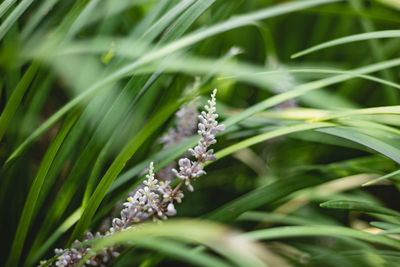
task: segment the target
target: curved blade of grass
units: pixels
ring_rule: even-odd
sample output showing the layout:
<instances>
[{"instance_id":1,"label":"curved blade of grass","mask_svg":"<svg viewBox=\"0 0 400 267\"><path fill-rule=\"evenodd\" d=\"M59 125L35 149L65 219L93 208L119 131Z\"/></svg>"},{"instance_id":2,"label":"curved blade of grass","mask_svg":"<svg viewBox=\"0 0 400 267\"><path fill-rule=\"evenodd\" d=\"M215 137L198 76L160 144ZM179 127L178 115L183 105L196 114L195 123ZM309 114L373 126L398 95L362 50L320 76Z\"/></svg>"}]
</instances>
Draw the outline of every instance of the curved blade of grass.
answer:
<instances>
[{"instance_id":1,"label":"curved blade of grass","mask_svg":"<svg viewBox=\"0 0 400 267\"><path fill-rule=\"evenodd\" d=\"M0 19L7 11L16 1L17 0L7 0L3 1L0 5Z\"/></svg>"},{"instance_id":2,"label":"curved blade of grass","mask_svg":"<svg viewBox=\"0 0 400 267\"><path fill-rule=\"evenodd\" d=\"M384 231L379 232L378 235L396 234L399 234L400 232L400 224L383 222L370 222L370 225L382 229L384 229Z\"/></svg>"},{"instance_id":3,"label":"curved blade of grass","mask_svg":"<svg viewBox=\"0 0 400 267\"><path fill-rule=\"evenodd\" d=\"M400 234L400 227L398 228L392 229L379 232L378 235L383 235L396 234Z\"/></svg>"},{"instance_id":4,"label":"curved blade of grass","mask_svg":"<svg viewBox=\"0 0 400 267\"><path fill-rule=\"evenodd\" d=\"M95 240L93 250L95 252L117 243L126 243L138 241L139 246L142 240L148 238L167 238L191 243L193 242L204 245L226 257L239 266L265 266L260 260L257 255L261 255L262 251L260 247L254 243L247 241L238 234L218 224L205 221L187 220L168 220L162 224L150 223L141 225L141 227L114 234L108 238L103 238Z\"/></svg>"},{"instance_id":5,"label":"curved blade of grass","mask_svg":"<svg viewBox=\"0 0 400 267\"><path fill-rule=\"evenodd\" d=\"M297 58L316 51L327 48L332 47L343 44L372 39L391 38L399 38L400 36L400 30L387 30L383 31L377 31L358 34L348 36L336 39L326 42L317 45L301 51L291 55L291 58Z\"/></svg>"},{"instance_id":6,"label":"curved blade of grass","mask_svg":"<svg viewBox=\"0 0 400 267\"><path fill-rule=\"evenodd\" d=\"M368 186L383 180L390 178L399 174L400 174L400 170L396 170L396 171L390 173L377 178L370 181L366 183L362 184L362 186Z\"/></svg>"},{"instance_id":7,"label":"curved blade of grass","mask_svg":"<svg viewBox=\"0 0 400 267\"><path fill-rule=\"evenodd\" d=\"M303 123L284 127L261 134L247 139L243 141L237 143L217 152L216 155L217 158L220 159L237 151L250 146L276 137L285 135L296 132L311 130L320 128L336 126L332 123Z\"/></svg>"},{"instance_id":8,"label":"curved blade of grass","mask_svg":"<svg viewBox=\"0 0 400 267\"><path fill-rule=\"evenodd\" d=\"M25 11L32 3L35 0L22 0L12 12L7 17L0 26L0 40L2 40L4 36L12 26ZM4 8L5 10L9 8L10 7L5 4L10 1L5 1L4 4Z\"/></svg>"},{"instance_id":9,"label":"curved blade of grass","mask_svg":"<svg viewBox=\"0 0 400 267\"><path fill-rule=\"evenodd\" d=\"M16 266L18 265L25 240L31 221L31 220L40 191L47 173L56 155L66 136L78 117L79 117L79 112L73 112L66 120L52 143L46 152L31 186L30 190L25 202L24 208L21 215L11 250L9 257L6 266Z\"/></svg>"},{"instance_id":10,"label":"curved blade of grass","mask_svg":"<svg viewBox=\"0 0 400 267\"><path fill-rule=\"evenodd\" d=\"M363 133L373 137L389 144L396 148L400 144L395 140L391 143L391 139L387 139L389 138L396 139L400 135L400 131L398 128L387 125L382 124L379 122L369 121L368 118L365 119L356 118L352 119L345 119L339 120L343 126L348 126L356 128L359 131Z\"/></svg>"},{"instance_id":11,"label":"curved blade of grass","mask_svg":"<svg viewBox=\"0 0 400 267\"><path fill-rule=\"evenodd\" d=\"M372 221L371 223L370 221L370 225L372 225L372 226L386 230L388 230L395 229L400 227L400 224L391 223L383 222Z\"/></svg>"},{"instance_id":12,"label":"curved blade of grass","mask_svg":"<svg viewBox=\"0 0 400 267\"><path fill-rule=\"evenodd\" d=\"M322 129L318 129L318 131L337 136L344 138L363 145L374 150L395 161L395 162L400 163L400 150L393 146L378 139L360 132L360 131L355 128L351 127L334 127L336 128Z\"/></svg>"},{"instance_id":13,"label":"curved blade of grass","mask_svg":"<svg viewBox=\"0 0 400 267\"><path fill-rule=\"evenodd\" d=\"M358 239L369 242L388 246L397 249L400 245L400 241L383 236L379 236L358 230L353 229L345 227L337 226L333 226L296 226L278 227L271 229L267 229L250 232L243 234L246 237L252 240L267 240L284 238L301 237L323 236L338 237L348 237Z\"/></svg>"},{"instance_id":14,"label":"curved blade of grass","mask_svg":"<svg viewBox=\"0 0 400 267\"><path fill-rule=\"evenodd\" d=\"M19 106L22 99L38 70L39 66L38 62L32 62L31 64L24 74L22 78L13 92L3 111L0 116L0 141L1 141L5 133L8 126L14 115L14 114Z\"/></svg>"},{"instance_id":15,"label":"curved blade of grass","mask_svg":"<svg viewBox=\"0 0 400 267\"><path fill-rule=\"evenodd\" d=\"M371 204L371 203L355 201L339 200L332 200L320 204L321 207L326 208L336 209L353 210L367 212L375 213L393 216L400 216L400 213L396 211L386 208L377 206L376 204Z\"/></svg>"},{"instance_id":16,"label":"curved blade of grass","mask_svg":"<svg viewBox=\"0 0 400 267\"><path fill-rule=\"evenodd\" d=\"M188 35L163 47L143 56L138 60L119 69L102 80L98 82L76 97L61 108L33 132L12 154L6 161L9 162L18 155L32 142L48 129L71 109L91 96L99 90L106 87L107 85L120 79L132 73L134 70L143 65L171 54L185 47L189 46L214 35L239 27L251 24L255 21L281 15L314 6L324 4L341 1L339 0L308 0L306 1L289 3L276 6L236 17Z\"/></svg>"},{"instance_id":17,"label":"curved blade of grass","mask_svg":"<svg viewBox=\"0 0 400 267\"><path fill-rule=\"evenodd\" d=\"M338 118L354 116L363 115L384 114L400 114L400 106L384 106L380 107L377 107L361 109L352 110L346 111L332 112L326 116L322 116L323 120L328 120Z\"/></svg>"},{"instance_id":18,"label":"curved blade of grass","mask_svg":"<svg viewBox=\"0 0 400 267\"><path fill-rule=\"evenodd\" d=\"M361 109L354 109L342 111L336 111L320 109L302 108L297 108L282 110L270 110L258 113L253 116L259 118L269 118L287 120L301 120L322 121L348 117L357 116L384 114L400 114L400 106L384 106L382 107L377 107Z\"/></svg>"}]
</instances>

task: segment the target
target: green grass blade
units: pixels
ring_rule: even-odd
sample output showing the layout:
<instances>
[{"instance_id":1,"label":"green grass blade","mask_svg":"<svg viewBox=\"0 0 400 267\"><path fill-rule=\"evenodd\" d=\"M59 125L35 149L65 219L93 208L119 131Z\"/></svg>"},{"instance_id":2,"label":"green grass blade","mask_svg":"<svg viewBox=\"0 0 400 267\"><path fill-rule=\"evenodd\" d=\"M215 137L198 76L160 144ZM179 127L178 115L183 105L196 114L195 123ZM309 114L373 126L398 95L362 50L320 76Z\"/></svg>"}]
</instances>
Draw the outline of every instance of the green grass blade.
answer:
<instances>
[{"instance_id":1,"label":"green grass blade","mask_svg":"<svg viewBox=\"0 0 400 267\"><path fill-rule=\"evenodd\" d=\"M373 39L390 38L400 38L400 30L386 30L384 31L377 31L358 34L348 36L336 39L326 42L317 45L301 51L296 53L291 56L292 59L296 58L327 48L349 43Z\"/></svg>"},{"instance_id":2,"label":"green grass blade","mask_svg":"<svg viewBox=\"0 0 400 267\"><path fill-rule=\"evenodd\" d=\"M35 0L22 0L12 12L7 17L0 25L0 40L2 40L4 36L18 19L32 3ZM3 2L5 11L8 7L10 7L5 4L9 1L4 1L6 2Z\"/></svg>"},{"instance_id":3,"label":"green grass blade","mask_svg":"<svg viewBox=\"0 0 400 267\"><path fill-rule=\"evenodd\" d=\"M303 123L305 124L300 124L284 127L252 137L240 142L234 144L216 153L217 158L220 159L224 157L240 150L261 142L280 136L286 135L291 133L316 129L320 128L329 127L335 126L335 124L327 123Z\"/></svg>"},{"instance_id":4,"label":"green grass blade","mask_svg":"<svg viewBox=\"0 0 400 267\"><path fill-rule=\"evenodd\" d=\"M391 223L383 222L372 221L371 223L370 221L370 225L372 225L372 226L386 230L396 229L400 227L400 224Z\"/></svg>"},{"instance_id":5,"label":"green grass blade","mask_svg":"<svg viewBox=\"0 0 400 267\"><path fill-rule=\"evenodd\" d=\"M397 170L382 176L375 179L373 179L373 180L363 184L362 186L368 186L383 180L388 179L392 177L400 174L400 170Z\"/></svg>"},{"instance_id":6,"label":"green grass blade","mask_svg":"<svg viewBox=\"0 0 400 267\"><path fill-rule=\"evenodd\" d=\"M37 62L33 62L24 74L22 78L13 92L9 100L0 117L0 140L2 139L17 109L20 105L20 103L31 82L38 71L39 65Z\"/></svg>"},{"instance_id":7,"label":"green grass blade","mask_svg":"<svg viewBox=\"0 0 400 267\"><path fill-rule=\"evenodd\" d=\"M376 206L378 205L364 202L355 201L339 200L338 200L331 200L320 204L321 207L335 209L352 210L375 213L393 216L400 216L400 213L396 211L387 208Z\"/></svg>"},{"instance_id":8,"label":"green grass blade","mask_svg":"<svg viewBox=\"0 0 400 267\"><path fill-rule=\"evenodd\" d=\"M259 230L251 232L244 234L244 236L252 240L267 240L284 238L301 237L325 236L336 237L348 237L358 239L369 242L388 246L397 249L400 245L400 241L383 236L379 236L358 230L351 229L351 228L336 226L289 226L285 227L278 227L271 229Z\"/></svg>"},{"instance_id":9,"label":"green grass blade","mask_svg":"<svg viewBox=\"0 0 400 267\"><path fill-rule=\"evenodd\" d=\"M10 7L12 7L12 5L17 1L15 0L7 0L3 1L0 5L0 18L5 14Z\"/></svg>"},{"instance_id":10,"label":"green grass blade","mask_svg":"<svg viewBox=\"0 0 400 267\"><path fill-rule=\"evenodd\" d=\"M20 260L20 256L22 251L26 236L31 222L31 218L33 214L38 197L45 178L50 167L56 155L58 150L62 144L66 136L78 117L79 113L75 112L68 117L57 135L44 156L36 175L34 179L28 195L25 202L24 208L21 215L15 237L8 260L6 266L17 266Z\"/></svg>"},{"instance_id":11,"label":"green grass blade","mask_svg":"<svg viewBox=\"0 0 400 267\"><path fill-rule=\"evenodd\" d=\"M351 127L337 127L335 128L323 129L319 129L318 131L329 134L341 137L363 145L376 151L382 154L400 164L400 149L397 148L381 140L368 135L361 132L355 128Z\"/></svg>"}]
</instances>

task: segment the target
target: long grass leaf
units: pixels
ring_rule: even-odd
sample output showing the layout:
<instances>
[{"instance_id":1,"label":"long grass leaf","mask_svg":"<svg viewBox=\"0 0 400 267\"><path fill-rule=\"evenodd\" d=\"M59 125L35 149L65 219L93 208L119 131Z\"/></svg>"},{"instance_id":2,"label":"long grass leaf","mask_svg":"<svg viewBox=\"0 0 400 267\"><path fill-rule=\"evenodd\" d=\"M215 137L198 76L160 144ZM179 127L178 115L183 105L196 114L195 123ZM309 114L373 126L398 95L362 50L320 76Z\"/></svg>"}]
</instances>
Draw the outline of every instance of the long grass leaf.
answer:
<instances>
[{"instance_id":1,"label":"long grass leaf","mask_svg":"<svg viewBox=\"0 0 400 267\"><path fill-rule=\"evenodd\" d=\"M395 176L400 174L400 170L395 170L397 171L394 171L385 175L384 175L366 183L362 184L362 186L368 186L381 181L387 179L388 179Z\"/></svg>"},{"instance_id":2,"label":"long grass leaf","mask_svg":"<svg viewBox=\"0 0 400 267\"><path fill-rule=\"evenodd\" d=\"M273 229L257 230L243 235L252 240L267 240L284 238L301 237L325 236L336 237L347 237L354 238L370 242L388 246L394 248L398 248L400 245L400 241L393 239L387 237L379 236L358 230L353 229L345 227L335 226L319 226L297 226L277 227Z\"/></svg>"},{"instance_id":3,"label":"long grass leaf","mask_svg":"<svg viewBox=\"0 0 400 267\"><path fill-rule=\"evenodd\" d=\"M35 0L22 0L17 6L7 17L0 25L0 40L2 40L5 35L9 30L12 26L19 18L32 3ZM1 7L5 8L3 9L5 10L1 10L2 12L6 12L4 11L10 7L7 4L11 1L6 1L4 2L3 2Z\"/></svg>"},{"instance_id":4,"label":"long grass leaf","mask_svg":"<svg viewBox=\"0 0 400 267\"><path fill-rule=\"evenodd\" d=\"M31 82L36 74L36 73L40 65L36 62L33 62L29 67L24 74L22 78L13 92L6 106L0 116L0 140L2 139L17 109L20 105L20 103Z\"/></svg>"},{"instance_id":5,"label":"long grass leaf","mask_svg":"<svg viewBox=\"0 0 400 267\"><path fill-rule=\"evenodd\" d=\"M394 146L391 145L383 141L363 133L352 127L337 127L335 128L323 129L319 129L318 131L337 136L350 140L363 145L376 151L388 157L398 163L400 163L400 150Z\"/></svg>"},{"instance_id":6,"label":"long grass leaf","mask_svg":"<svg viewBox=\"0 0 400 267\"><path fill-rule=\"evenodd\" d=\"M341 200L340 200L332 200L320 204L321 207L325 208L336 209L351 210L367 212L375 213L393 216L400 216L400 213L396 211L387 208L376 206L378 205L364 202L355 201Z\"/></svg>"},{"instance_id":7,"label":"long grass leaf","mask_svg":"<svg viewBox=\"0 0 400 267\"><path fill-rule=\"evenodd\" d=\"M280 136L281 136L296 132L309 130L327 127L331 127L335 125L330 123L306 123L304 124L300 124L284 127L264 133L247 139L230 146L216 153L217 158L220 159L235 152L261 142Z\"/></svg>"},{"instance_id":8,"label":"long grass leaf","mask_svg":"<svg viewBox=\"0 0 400 267\"><path fill-rule=\"evenodd\" d=\"M31 223L31 218L33 214L37 200L48 171L56 155L66 136L78 117L79 113L74 111L66 120L59 132L50 146L42 160L41 164L34 179L28 195L25 202L24 208L21 215L15 237L8 260L6 266L17 266L20 260L20 257L29 227Z\"/></svg>"},{"instance_id":9,"label":"long grass leaf","mask_svg":"<svg viewBox=\"0 0 400 267\"><path fill-rule=\"evenodd\" d=\"M317 45L296 53L291 56L291 58L296 58L318 51L327 48L349 43L373 39L390 38L400 38L400 30L387 30L385 31L377 31L358 34L348 36L336 39L326 42Z\"/></svg>"},{"instance_id":10,"label":"long grass leaf","mask_svg":"<svg viewBox=\"0 0 400 267\"><path fill-rule=\"evenodd\" d=\"M0 5L0 18L5 14L10 7L12 7L12 5L17 1L15 0L7 0L3 1Z\"/></svg>"}]
</instances>

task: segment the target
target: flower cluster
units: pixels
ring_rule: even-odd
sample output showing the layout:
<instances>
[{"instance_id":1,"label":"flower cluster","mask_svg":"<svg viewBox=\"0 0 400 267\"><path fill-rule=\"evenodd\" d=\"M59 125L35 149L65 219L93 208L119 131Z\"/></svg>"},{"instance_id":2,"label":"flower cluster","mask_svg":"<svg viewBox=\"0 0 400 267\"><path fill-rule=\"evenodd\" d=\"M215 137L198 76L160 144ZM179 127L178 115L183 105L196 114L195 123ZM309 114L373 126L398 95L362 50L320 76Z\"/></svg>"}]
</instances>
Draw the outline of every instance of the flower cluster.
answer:
<instances>
[{"instance_id":1,"label":"flower cluster","mask_svg":"<svg viewBox=\"0 0 400 267\"><path fill-rule=\"evenodd\" d=\"M55 249L55 254L59 255L55 263L55 266L63 267L72 266L76 266L86 254L90 252L90 247L81 246L81 247L66 249ZM85 261L85 265L92 266L105 266L113 258L117 257L120 254L113 248L104 248L92 256ZM98 232L94 235L89 231L82 240L85 241L95 238L102 238L105 237ZM82 242L76 240L72 245L78 245ZM46 264L46 261L41 261L39 266ZM110 234L109 232L105 235L107 236Z\"/></svg>"},{"instance_id":2,"label":"flower cluster","mask_svg":"<svg viewBox=\"0 0 400 267\"><path fill-rule=\"evenodd\" d=\"M124 207L120 214L120 218L114 218L112 222L112 226L109 231L112 233L126 229L133 223L136 223L144 221L151 217L155 220L165 220L168 216L172 216L176 214L176 211L172 203L170 203L169 192L170 192L168 183L160 182L154 177L154 166L152 161L149 167L149 171L145 178L147 178L143 183L144 187L136 191L134 195L127 198L127 200L123 205Z\"/></svg>"},{"instance_id":3,"label":"flower cluster","mask_svg":"<svg viewBox=\"0 0 400 267\"><path fill-rule=\"evenodd\" d=\"M198 128L198 133L201 137L196 147L188 150L190 154L196 158L196 161L192 161L187 158L180 159L178 163L179 167L179 172L175 169L172 170L176 177L183 181L190 191L193 191L193 187L190 182L194 180L205 173L201 164L208 161L212 161L216 159L213 149L208 149L209 146L216 143L216 134L225 130L224 124L218 125L217 119L219 114L216 114L216 98L215 98L217 90L215 88L211 96L211 100L208 100L208 105L205 106L207 113L203 110L198 117L199 121Z\"/></svg>"},{"instance_id":4,"label":"flower cluster","mask_svg":"<svg viewBox=\"0 0 400 267\"><path fill-rule=\"evenodd\" d=\"M145 180L140 188L127 198L119 217L112 220L112 225L104 236L97 232L95 236L89 231L83 240L84 241L94 238L103 238L112 235L117 232L123 231L130 228L135 224L139 223L151 218L156 221L165 220L170 216L174 216L176 213L174 202L180 203L184 195L180 189L184 183L190 191L194 191L190 182L194 180L205 173L202 163L216 159L213 150L207 148L216 142L215 135L224 130L224 125L218 125L215 104L216 106L216 89L214 89L210 99L205 107L207 113L203 111L201 115L197 115L197 110L189 113L185 109L181 109L176 116L186 122L180 121L175 131L186 135L193 131L193 128L187 120L189 117L191 122L199 120L198 127L198 133L201 137L196 147L187 151L197 159L194 162L187 158L183 158L178 161L179 171L173 169L174 175L181 180L174 188L170 186L170 181L165 182L155 178L153 161L150 163L149 170ZM76 266L91 250L90 246L76 246L76 248L64 249L56 249L55 253L59 255L55 264L55 266L65 267ZM113 258L119 255L116 247L109 247L91 256L84 264L91 266L105 266ZM74 244L79 245L80 241L75 241ZM192 118L196 113L197 119ZM41 265L45 264L44 260Z\"/></svg>"},{"instance_id":5,"label":"flower cluster","mask_svg":"<svg viewBox=\"0 0 400 267\"><path fill-rule=\"evenodd\" d=\"M170 129L169 129L168 133L163 136L158 141L163 144L163 150L182 141L188 137L194 135L196 132L199 112L198 111L198 106L195 102L191 102L183 105L175 114L176 118L176 126ZM177 163L174 161L169 164L160 170L155 174L159 181L165 183L169 184L175 177L175 176L172 170L175 168ZM144 188L146 184L141 184L131 192L128 194L135 196L137 191ZM121 201L115 206L119 208L125 204Z\"/></svg>"}]
</instances>

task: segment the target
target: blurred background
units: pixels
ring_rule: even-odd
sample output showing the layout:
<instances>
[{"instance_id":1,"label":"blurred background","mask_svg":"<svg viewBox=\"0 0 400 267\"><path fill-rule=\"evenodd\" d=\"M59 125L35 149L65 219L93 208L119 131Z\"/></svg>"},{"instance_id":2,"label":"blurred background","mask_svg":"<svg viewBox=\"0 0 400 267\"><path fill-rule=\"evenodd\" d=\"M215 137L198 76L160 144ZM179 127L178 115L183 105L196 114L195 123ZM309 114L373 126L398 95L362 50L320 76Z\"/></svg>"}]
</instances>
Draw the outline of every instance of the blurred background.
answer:
<instances>
[{"instance_id":1,"label":"blurred background","mask_svg":"<svg viewBox=\"0 0 400 267\"><path fill-rule=\"evenodd\" d=\"M100 182L107 178L109 182L103 189L98 206L91 202L89 206L97 211L93 218L86 218L87 229L98 230L120 211L119 202L143 180L142 176L150 161L154 161L157 170L172 163L197 141L197 136L189 137L165 149L159 139L179 122L175 114L184 103L193 102L203 107L213 88L218 88L217 111L228 129L216 139L217 161L206 167L207 174L194 182L194 193L185 192L183 204L177 205L178 217L207 218L245 232L273 228L278 234L282 226L338 226L369 233L400 229L398 164L400 160L399 118L400 4L397 0L350 1L184 0L119 0L35 1L23 0L0 2L0 82L1 94L0 139L0 186L1 264L10 256L12 242L21 242L19 265L33 266L41 259L52 257L54 247L65 247L81 214ZM382 241L378 245L350 235L339 239L330 233L316 237L278 238L263 242L263 247L270 251L270 266L398 266L400 251ZM120 257L114 266L187 266L178 258L164 257L156 250L134 249ZM314 46L345 37L320 49L302 54L297 53ZM336 203L324 208L319 205L328 200L344 200L342 207ZM25 224L26 236L15 241L17 229ZM388 178L367 186L361 185L388 174ZM373 211L370 206L386 208L392 212ZM382 237L395 241L399 236L387 237L383 232ZM350 205L354 200L359 206ZM110 169L115 172L107 176Z\"/></svg>"}]
</instances>

